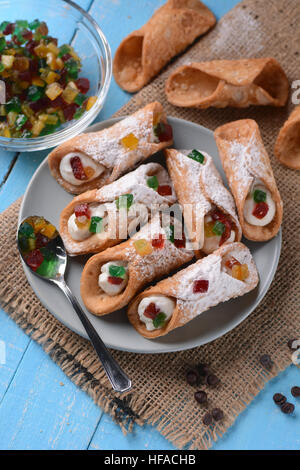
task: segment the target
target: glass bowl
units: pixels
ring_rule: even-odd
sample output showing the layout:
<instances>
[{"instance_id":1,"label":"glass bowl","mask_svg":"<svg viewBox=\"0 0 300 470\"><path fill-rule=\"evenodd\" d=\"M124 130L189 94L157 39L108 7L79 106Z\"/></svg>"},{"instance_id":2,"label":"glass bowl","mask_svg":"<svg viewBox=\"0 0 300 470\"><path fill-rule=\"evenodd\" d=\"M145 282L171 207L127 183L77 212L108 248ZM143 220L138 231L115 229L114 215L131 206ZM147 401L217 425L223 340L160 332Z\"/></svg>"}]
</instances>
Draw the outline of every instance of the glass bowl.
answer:
<instances>
[{"instance_id":1,"label":"glass bowl","mask_svg":"<svg viewBox=\"0 0 300 470\"><path fill-rule=\"evenodd\" d=\"M64 123L59 130L49 135L33 138L12 138L0 137L0 149L19 152L40 150L56 146L84 131L89 124L96 118L102 108L110 85L112 72L112 63L110 47L101 29L91 16L79 6L70 0L0 0L1 21L6 20L12 22L19 19L31 21L37 18L47 23L50 35L58 39L58 44L71 44L81 59L82 67L79 77L89 78L90 84L89 96L97 96L97 100L89 111L85 112L79 119Z\"/></svg>"}]
</instances>

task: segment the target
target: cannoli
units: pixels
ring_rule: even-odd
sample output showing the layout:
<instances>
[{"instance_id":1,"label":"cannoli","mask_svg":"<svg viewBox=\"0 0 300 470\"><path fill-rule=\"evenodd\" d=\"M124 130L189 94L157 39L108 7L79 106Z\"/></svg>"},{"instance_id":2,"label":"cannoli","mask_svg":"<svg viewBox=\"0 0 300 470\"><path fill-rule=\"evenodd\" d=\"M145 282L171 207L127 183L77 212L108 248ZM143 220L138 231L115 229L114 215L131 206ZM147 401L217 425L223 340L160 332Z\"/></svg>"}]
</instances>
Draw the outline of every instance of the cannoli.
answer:
<instances>
[{"instance_id":1,"label":"cannoli","mask_svg":"<svg viewBox=\"0 0 300 470\"><path fill-rule=\"evenodd\" d=\"M96 253L119 243L138 228L148 222L149 214L167 207L176 201L176 196L167 172L162 166L156 163L148 163L125 175L118 180L97 190L92 190L75 197L61 213L60 222L60 233L68 253L72 255L78 255L92 253Z\"/></svg>"},{"instance_id":2,"label":"cannoli","mask_svg":"<svg viewBox=\"0 0 300 470\"><path fill-rule=\"evenodd\" d=\"M169 236L169 225L164 226L162 215L157 213L150 223L146 225L130 239L115 247L106 250L91 257L84 268L81 279L81 296L85 305L89 311L96 315L102 315L110 313L123 307L147 284L158 278L168 274L193 258L194 253L185 249L184 240L171 240ZM168 222L173 223L172 218Z\"/></svg>"},{"instance_id":3,"label":"cannoli","mask_svg":"<svg viewBox=\"0 0 300 470\"><path fill-rule=\"evenodd\" d=\"M289 84L286 74L278 62L272 58L229 60L218 60L206 62L193 63L179 67L170 75L166 83L165 89L168 101L174 105L185 107L195 107L205 109L209 107L223 108L228 106L237 107L247 107L251 105L261 105L284 106L287 100L289 91Z\"/></svg>"},{"instance_id":4,"label":"cannoli","mask_svg":"<svg viewBox=\"0 0 300 470\"><path fill-rule=\"evenodd\" d=\"M300 169L300 105L293 110L293 111L288 119L284 124L280 131L276 141L274 151L275 155L281 163L293 169Z\"/></svg>"},{"instance_id":5,"label":"cannoli","mask_svg":"<svg viewBox=\"0 0 300 470\"><path fill-rule=\"evenodd\" d=\"M203 34L213 27L216 21L212 12L198 0L169 0L167 3L157 10L152 17L144 26L128 35L121 43L118 48L115 55L113 65L113 73L116 81L120 87L130 92L134 92L140 89L146 84L169 62L171 58L178 54L188 46L199 36Z\"/></svg>"},{"instance_id":6,"label":"cannoli","mask_svg":"<svg viewBox=\"0 0 300 470\"><path fill-rule=\"evenodd\" d=\"M152 102L132 115L115 124L109 128L96 132L79 135L60 145L49 154L48 161L52 176L68 191L75 194L80 194L88 190L99 188L114 181L151 155L166 147L172 143L172 128L167 122L165 113L161 104L157 102Z\"/></svg>"},{"instance_id":7,"label":"cannoli","mask_svg":"<svg viewBox=\"0 0 300 470\"><path fill-rule=\"evenodd\" d=\"M216 129L215 137L221 159L237 208L243 234L247 239L255 241L266 241L274 237L278 232L282 223L283 205L274 177L269 157L263 143L257 123L249 118L229 123Z\"/></svg>"},{"instance_id":8,"label":"cannoli","mask_svg":"<svg viewBox=\"0 0 300 470\"><path fill-rule=\"evenodd\" d=\"M176 328L180 327L210 308L230 299L244 295L255 288L258 283L258 273L249 249L241 243L232 243L221 247L215 252L180 271L173 276L161 281L154 286L139 294L130 304L128 308L128 318L138 333L147 338L152 339L165 335Z\"/></svg>"},{"instance_id":9,"label":"cannoli","mask_svg":"<svg viewBox=\"0 0 300 470\"><path fill-rule=\"evenodd\" d=\"M168 149L164 151L168 168L178 200L181 206L190 243L195 251L197 258L201 254L199 250L206 254L210 254L225 243L230 243L236 241L240 241L242 235L240 225L235 210L234 201L230 193L224 186L221 177L216 169L212 159L207 153L195 149L191 150L182 150Z\"/></svg>"}]
</instances>

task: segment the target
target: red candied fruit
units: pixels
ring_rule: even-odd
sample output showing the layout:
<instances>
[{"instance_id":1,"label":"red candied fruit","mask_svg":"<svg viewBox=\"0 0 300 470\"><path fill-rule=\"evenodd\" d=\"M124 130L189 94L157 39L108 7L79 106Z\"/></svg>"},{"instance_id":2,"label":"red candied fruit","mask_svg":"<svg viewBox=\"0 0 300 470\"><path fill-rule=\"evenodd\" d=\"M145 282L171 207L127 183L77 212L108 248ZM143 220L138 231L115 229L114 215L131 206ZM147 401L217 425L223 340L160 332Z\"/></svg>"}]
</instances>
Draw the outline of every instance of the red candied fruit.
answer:
<instances>
[{"instance_id":1,"label":"red candied fruit","mask_svg":"<svg viewBox=\"0 0 300 470\"><path fill-rule=\"evenodd\" d=\"M123 281L123 279L119 277L109 276L108 277L108 282L115 285L120 285Z\"/></svg>"},{"instance_id":2,"label":"red candied fruit","mask_svg":"<svg viewBox=\"0 0 300 470\"><path fill-rule=\"evenodd\" d=\"M67 106L63 109L63 113L66 120L68 121L72 120L75 113L77 109L77 105L74 103L71 104Z\"/></svg>"},{"instance_id":3,"label":"red candied fruit","mask_svg":"<svg viewBox=\"0 0 300 470\"><path fill-rule=\"evenodd\" d=\"M31 82L32 75L31 74L29 70L26 71L20 72L19 72L18 76L21 81L24 81Z\"/></svg>"},{"instance_id":4,"label":"red candied fruit","mask_svg":"<svg viewBox=\"0 0 300 470\"><path fill-rule=\"evenodd\" d=\"M4 35L9 35L13 33L15 28L15 24L13 23L9 23L6 27L3 32Z\"/></svg>"},{"instance_id":5,"label":"red candied fruit","mask_svg":"<svg viewBox=\"0 0 300 470\"><path fill-rule=\"evenodd\" d=\"M168 185L159 185L157 191L159 195L163 196L167 196L172 195L172 188Z\"/></svg>"},{"instance_id":6,"label":"red candied fruit","mask_svg":"<svg viewBox=\"0 0 300 470\"><path fill-rule=\"evenodd\" d=\"M159 234L159 235L151 240L151 243L154 248L158 249L162 249L164 246L164 239L162 234Z\"/></svg>"},{"instance_id":7,"label":"red candied fruit","mask_svg":"<svg viewBox=\"0 0 300 470\"><path fill-rule=\"evenodd\" d=\"M164 126L163 130L158 136L159 141L162 142L166 142L172 140L173 135L172 126L166 123Z\"/></svg>"},{"instance_id":8,"label":"red candied fruit","mask_svg":"<svg viewBox=\"0 0 300 470\"><path fill-rule=\"evenodd\" d=\"M261 219L265 217L268 212L269 208L268 204L264 202L260 202L256 204L252 213L252 215L259 219Z\"/></svg>"},{"instance_id":9,"label":"red candied fruit","mask_svg":"<svg viewBox=\"0 0 300 470\"><path fill-rule=\"evenodd\" d=\"M231 221L227 218L225 214L218 210L216 210L211 213L212 220L219 221L223 224L224 224L225 228L224 232L222 234L219 244L219 246L221 246L227 241L230 236L232 225Z\"/></svg>"},{"instance_id":10,"label":"red candied fruit","mask_svg":"<svg viewBox=\"0 0 300 470\"><path fill-rule=\"evenodd\" d=\"M61 57L64 62L65 62L71 58L73 57L68 53L67 53L65 54Z\"/></svg>"},{"instance_id":11,"label":"red candied fruit","mask_svg":"<svg viewBox=\"0 0 300 470\"><path fill-rule=\"evenodd\" d=\"M43 97L38 100L29 104L30 108L35 112L38 112L47 108L49 103L47 98L45 97Z\"/></svg>"},{"instance_id":12,"label":"red candied fruit","mask_svg":"<svg viewBox=\"0 0 300 470\"><path fill-rule=\"evenodd\" d=\"M225 262L225 266L230 269L235 265L240 265L241 263L233 257L231 257Z\"/></svg>"},{"instance_id":13,"label":"red candied fruit","mask_svg":"<svg viewBox=\"0 0 300 470\"><path fill-rule=\"evenodd\" d=\"M83 203L78 205L76 205L74 210L76 218L83 217L90 219L91 215L89 207L87 203Z\"/></svg>"},{"instance_id":14,"label":"red candied fruit","mask_svg":"<svg viewBox=\"0 0 300 470\"><path fill-rule=\"evenodd\" d=\"M80 157L76 156L70 159L70 164L75 178L79 180L86 180L87 178L84 168L81 161Z\"/></svg>"},{"instance_id":15,"label":"red candied fruit","mask_svg":"<svg viewBox=\"0 0 300 470\"><path fill-rule=\"evenodd\" d=\"M48 244L49 240L49 238L44 235L40 232L36 234L36 239L35 244L36 248L40 248L44 247Z\"/></svg>"},{"instance_id":16,"label":"red candied fruit","mask_svg":"<svg viewBox=\"0 0 300 470\"><path fill-rule=\"evenodd\" d=\"M43 261L43 256L39 249L37 249L32 251L26 256L25 260L28 266L35 271L41 265Z\"/></svg>"},{"instance_id":17,"label":"red candied fruit","mask_svg":"<svg viewBox=\"0 0 300 470\"><path fill-rule=\"evenodd\" d=\"M81 93L85 94L89 91L90 85L90 83L88 79L86 78L78 78L75 82L75 83L77 87Z\"/></svg>"},{"instance_id":18,"label":"red candied fruit","mask_svg":"<svg viewBox=\"0 0 300 470\"><path fill-rule=\"evenodd\" d=\"M146 317L151 319L154 320L157 315L160 311L156 306L155 303L151 302L146 308L144 312L144 314Z\"/></svg>"},{"instance_id":19,"label":"red candied fruit","mask_svg":"<svg viewBox=\"0 0 300 470\"><path fill-rule=\"evenodd\" d=\"M23 31L22 34L23 38L27 40L27 41L31 41L33 37L33 35L31 31L27 30Z\"/></svg>"},{"instance_id":20,"label":"red candied fruit","mask_svg":"<svg viewBox=\"0 0 300 470\"><path fill-rule=\"evenodd\" d=\"M34 55L34 51L35 47L39 46L38 45L38 42L34 41L34 40L30 41L25 45L25 47L32 55Z\"/></svg>"},{"instance_id":21,"label":"red candied fruit","mask_svg":"<svg viewBox=\"0 0 300 470\"><path fill-rule=\"evenodd\" d=\"M174 239L174 244L176 247L177 248L185 248L186 244L185 234L183 232L182 234L182 238L180 239Z\"/></svg>"},{"instance_id":22,"label":"red candied fruit","mask_svg":"<svg viewBox=\"0 0 300 470\"><path fill-rule=\"evenodd\" d=\"M209 281L207 280L195 280L193 284L193 293L206 293L208 290L209 285Z\"/></svg>"}]
</instances>

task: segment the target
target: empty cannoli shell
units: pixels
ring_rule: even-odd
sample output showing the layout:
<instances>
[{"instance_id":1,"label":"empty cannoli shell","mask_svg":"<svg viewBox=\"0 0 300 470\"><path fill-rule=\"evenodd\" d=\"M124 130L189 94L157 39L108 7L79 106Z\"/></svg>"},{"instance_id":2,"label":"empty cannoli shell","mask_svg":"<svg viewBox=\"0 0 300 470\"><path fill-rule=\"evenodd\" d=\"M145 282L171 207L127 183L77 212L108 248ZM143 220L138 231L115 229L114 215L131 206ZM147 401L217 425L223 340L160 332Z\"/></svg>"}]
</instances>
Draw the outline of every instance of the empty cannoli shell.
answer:
<instances>
[{"instance_id":1,"label":"empty cannoli shell","mask_svg":"<svg viewBox=\"0 0 300 470\"><path fill-rule=\"evenodd\" d=\"M117 50L114 58L113 69L113 73L116 81L120 87L130 92L134 92L140 89L147 83L169 62L171 58L180 53L198 37L208 31L216 22L215 18L211 11L202 3L198 0L169 0L166 4L159 8L145 25L130 34L122 41Z\"/></svg>"},{"instance_id":2,"label":"empty cannoli shell","mask_svg":"<svg viewBox=\"0 0 300 470\"><path fill-rule=\"evenodd\" d=\"M210 107L224 108L228 106L237 107L247 107L251 105L261 105L284 106L288 98L289 84L286 74L278 62L272 58L252 58L237 60L216 60L208 62L193 63L179 67L170 75L166 83L165 89L168 101L174 105L185 107L195 107L204 109Z\"/></svg>"},{"instance_id":3,"label":"empty cannoli shell","mask_svg":"<svg viewBox=\"0 0 300 470\"><path fill-rule=\"evenodd\" d=\"M257 241L266 241L274 237L278 232L282 222L283 210L283 206L273 173L269 157L263 143L259 128L256 122L250 119L246 119L229 123L219 127L215 131L215 137L221 159L237 208L240 222L244 236L250 240ZM247 223L244 217L244 209L245 201L253 184L256 179L261 181L265 187L269 190L276 207L275 215L272 221L266 226L257 226Z\"/></svg>"},{"instance_id":4,"label":"empty cannoli shell","mask_svg":"<svg viewBox=\"0 0 300 470\"><path fill-rule=\"evenodd\" d=\"M106 129L96 132L81 134L60 145L49 154L48 159L49 166L52 176L68 191L74 194L80 194L88 190L101 187L114 181L123 174L131 170L139 163L160 150L168 146L172 143L172 137L167 141L160 142L155 136L153 130L155 125L159 122L166 124L167 120L164 110L161 104L157 102L153 102L117 123ZM98 177L89 181L84 181L79 185L75 185L63 179L60 170L60 164L63 157L74 152L79 152L90 158L93 161L103 166L105 170ZM127 148L121 140L130 135L133 136L133 143L131 148Z\"/></svg>"},{"instance_id":5,"label":"empty cannoli shell","mask_svg":"<svg viewBox=\"0 0 300 470\"><path fill-rule=\"evenodd\" d=\"M214 205L229 217L231 221L236 235L235 241L240 241L242 234L238 218L235 211L234 201L230 193L225 187L212 159L206 152L199 151L205 158L204 165L186 156L192 151L186 150L166 149L164 152L169 173L171 177L176 194L183 211L185 223L190 241L194 246L196 257L202 256L199 250L203 247L204 239L204 218Z\"/></svg>"},{"instance_id":6,"label":"empty cannoli shell","mask_svg":"<svg viewBox=\"0 0 300 470\"><path fill-rule=\"evenodd\" d=\"M100 252L123 241L118 236L119 231L115 229L118 221L117 212L115 204L115 200L120 196L126 194L132 194L134 203L145 205L148 211L152 210L153 214L162 207L171 205L177 200L170 179L166 170L159 163L149 163L140 166L132 172L122 177L118 180L97 190L88 191L74 198L62 212L60 218L60 233L68 253L72 255L79 255ZM73 239L69 233L68 224L69 219L74 212L76 206L83 204L94 204L92 203L106 204L104 203L112 204L108 214L110 222L107 231L97 234L92 234L89 238L79 241ZM157 177L160 183L170 186L172 194L167 196L161 196L158 192L147 185L147 179L154 175Z\"/></svg>"},{"instance_id":7,"label":"empty cannoli shell","mask_svg":"<svg viewBox=\"0 0 300 470\"><path fill-rule=\"evenodd\" d=\"M180 271L173 276L161 281L157 284L141 293L131 302L128 308L128 316L129 320L139 334L147 338L152 339L165 335L176 328L180 327L187 323L208 309L230 299L244 295L254 289L257 285L259 280L257 270L251 254L248 248L241 243L232 243L221 247L213 253ZM138 307L142 299L154 295L163 295L172 298L176 303L173 313L169 321L161 328L150 331L140 319L138 312ZM224 268L224 263L229 257L234 257L240 264L247 264L249 273L247 278L242 281L231 276ZM194 293L194 281L208 281L208 292L200 293Z\"/></svg>"},{"instance_id":8,"label":"empty cannoli shell","mask_svg":"<svg viewBox=\"0 0 300 470\"><path fill-rule=\"evenodd\" d=\"M168 274L173 270L178 268L193 258L194 253L183 248L176 247L171 241L167 239L161 223L160 215L157 213L151 223L143 227L135 236L119 245L104 251L91 257L86 264L83 271L81 279L81 296L86 307L89 311L96 315L104 315L120 309L129 303L136 294L147 284L158 278ZM111 296L106 293L99 287L98 280L101 270L102 265L111 261L123 261L128 263L128 272L129 276L128 283L124 290L118 295ZM135 240L146 240L152 252L143 256L139 255L134 245ZM151 236L157 239L159 235L163 237L163 247L153 247L151 241Z\"/></svg>"},{"instance_id":9,"label":"empty cannoli shell","mask_svg":"<svg viewBox=\"0 0 300 470\"><path fill-rule=\"evenodd\" d=\"M284 124L280 131L276 141L274 151L276 156L281 163L291 168L296 169L300 169L300 105L293 110L293 111L288 119Z\"/></svg>"}]
</instances>

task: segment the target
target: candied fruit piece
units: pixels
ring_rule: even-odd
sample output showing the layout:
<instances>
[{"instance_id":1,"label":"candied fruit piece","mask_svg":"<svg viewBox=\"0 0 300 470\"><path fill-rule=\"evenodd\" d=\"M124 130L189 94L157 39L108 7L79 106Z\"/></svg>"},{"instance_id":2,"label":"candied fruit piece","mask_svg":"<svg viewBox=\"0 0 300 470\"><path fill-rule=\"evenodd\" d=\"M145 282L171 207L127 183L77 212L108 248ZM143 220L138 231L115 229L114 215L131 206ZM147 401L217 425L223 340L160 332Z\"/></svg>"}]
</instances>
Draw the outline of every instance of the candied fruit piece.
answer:
<instances>
[{"instance_id":1,"label":"candied fruit piece","mask_svg":"<svg viewBox=\"0 0 300 470\"><path fill-rule=\"evenodd\" d=\"M88 79L86 78L78 78L75 82L75 83L77 87L81 93L85 94L89 91L90 85L90 83Z\"/></svg>"},{"instance_id":2,"label":"candied fruit piece","mask_svg":"<svg viewBox=\"0 0 300 470\"><path fill-rule=\"evenodd\" d=\"M157 235L159 236L154 237L151 241L152 246L156 249L162 249L164 246L164 238L162 234L161 233Z\"/></svg>"},{"instance_id":3,"label":"candied fruit piece","mask_svg":"<svg viewBox=\"0 0 300 470\"><path fill-rule=\"evenodd\" d=\"M175 247L179 249L181 248L185 248L186 244L185 234L183 232L182 234L182 238L180 239L174 239L174 245L177 246Z\"/></svg>"},{"instance_id":4,"label":"candied fruit piece","mask_svg":"<svg viewBox=\"0 0 300 470\"><path fill-rule=\"evenodd\" d=\"M147 179L147 186L156 191L157 191L159 185L157 176L155 175L152 176Z\"/></svg>"},{"instance_id":5,"label":"candied fruit piece","mask_svg":"<svg viewBox=\"0 0 300 470\"><path fill-rule=\"evenodd\" d=\"M235 258L231 256L227 261L226 259L225 265L227 268L232 269L234 265L241 265L241 263Z\"/></svg>"},{"instance_id":6,"label":"candied fruit piece","mask_svg":"<svg viewBox=\"0 0 300 470\"><path fill-rule=\"evenodd\" d=\"M53 83L59 79L60 77L60 75L52 71L50 71L45 78L46 83L49 85Z\"/></svg>"},{"instance_id":7,"label":"candied fruit piece","mask_svg":"<svg viewBox=\"0 0 300 470\"><path fill-rule=\"evenodd\" d=\"M89 179L93 177L95 173L95 171L92 167L86 166L88 167L84 167L84 171L86 175L87 179Z\"/></svg>"},{"instance_id":8,"label":"candied fruit piece","mask_svg":"<svg viewBox=\"0 0 300 470\"><path fill-rule=\"evenodd\" d=\"M36 239L32 238L29 238L27 241L28 245L28 249L29 251L33 251L36 247Z\"/></svg>"},{"instance_id":9,"label":"candied fruit piece","mask_svg":"<svg viewBox=\"0 0 300 470\"><path fill-rule=\"evenodd\" d=\"M232 277L233 277L238 280L243 281L248 278L249 274L248 264L234 264L232 268Z\"/></svg>"},{"instance_id":10,"label":"candied fruit piece","mask_svg":"<svg viewBox=\"0 0 300 470\"><path fill-rule=\"evenodd\" d=\"M61 85L56 82L55 82L48 85L47 85L45 93L51 101L55 100L56 98L62 94L63 90L61 86Z\"/></svg>"},{"instance_id":11,"label":"candied fruit piece","mask_svg":"<svg viewBox=\"0 0 300 470\"><path fill-rule=\"evenodd\" d=\"M91 215L89 207L87 203L83 203L76 206L75 207L74 211L75 215L77 218L81 217L85 217L89 220Z\"/></svg>"},{"instance_id":12,"label":"candied fruit piece","mask_svg":"<svg viewBox=\"0 0 300 470\"><path fill-rule=\"evenodd\" d=\"M12 68L14 61L14 56L12 55L2 55L1 58L1 62L5 68L5 69L9 69Z\"/></svg>"},{"instance_id":13,"label":"candied fruit piece","mask_svg":"<svg viewBox=\"0 0 300 470\"><path fill-rule=\"evenodd\" d=\"M35 233L39 232L44 228L46 227L47 223L44 218L38 218L33 221L33 225Z\"/></svg>"},{"instance_id":14,"label":"candied fruit piece","mask_svg":"<svg viewBox=\"0 0 300 470\"><path fill-rule=\"evenodd\" d=\"M114 285L118 285L122 284L123 280L122 278L118 277L108 276L108 282Z\"/></svg>"},{"instance_id":15,"label":"candied fruit piece","mask_svg":"<svg viewBox=\"0 0 300 470\"><path fill-rule=\"evenodd\" d=\"M259 202L255 205L252 215L259 219L263 219L267 214L269 210L269 207L267 203L263 202Z\"/></svg>"},{"instance_id":16,"label":"candied fruit piece","mask_svg":"<svg viewBox=\"0 0 300 470\"><path fill-rule=\"evenodd\" d=\"M32 85L36 86L37 87L44 87L45 83L42 79L38 77L34 77L32 80Z\"/></svg>"},{"instance_id":17,"label":"candied fruit piece","mask_svg":"<svg viewBox=\"0 0 300 470\"><path fill-rule=\"evenodd\" d=\"M203 164L205 159L204 155L202 153L195 149L193 149L187 156L192 159L199 163Z\"/></svg>"},{"instance_id":18,"label":"candied fruit piece","mask_svg":"<svg viewBox=\"0 0 300 470\"><path fill-rule=\"evenodd\" d=\"M92 216L89 228L89 232L94 233L100 233L102 230L102 222L103 218L101 217L96 216Z\"/></svg>"},{"instance_id":19,"label":"candied fruit piece","mask_svg":"<svg viewBox=\"0 0 300 470\"><path fill-rule=\"evenodd\" d=\"M147 240L143 239L135 240L133 244L136 251L140 256L144 256L148 255L152 253L153 249L151 245Z\"/></svg>"},{"instance_id":20,"label":"candied fruit piece","mask_svg":"<svg viewBox=\"0 0 300 470\"><path fill-rule=\"evenodd\" d=\"M33 122L32 132L33 136L39 136L45 126L45 122L43 120L39 119L38 119Z\"/></svg>"},{"instance_id":21,"label":"candied fruit piece","mask_svg":"<svg viewBox=\"0 0 300 470\"><path fill-rule=\"evenodd\" d=\"M167 185L159 185L157 191L159 195L163 196L167 196L172 195L172 190L171 186Z\"/></svg>"},{"instance_id":22,"label":"candied fruit piece","mask_svg":"<svg viewBox=\"0 0 300 470\"><path fill-rule=\"evenodd\" d=\"M124 148L130 150L134 150L138 147L139 139L132 133L129 134L121 139L121 142Z\"/></svg>"},{"instance_id":23,"label":"candied fruit piece","mask_svg":"<svg viewBox=\"0 0 300 470\"><path fill-rule=\"evenodd\" d=\"M128 210L131 206L133 204L133 200L134 198L132 194L125 194L118 197L115 202L118 210L119 209L125 208Z\"/></svg>"},{"instance_id":24,"label":"candied fruit piece","mask_svg":"<svg viewBox=\"0 0 300 470\"><path fill-rule=\"evenodd\" d=\"M38 267L42 264L43 260L44 259L42 254L39 249L38 249L31 251L25 258L26 263L32 270L36 271Z\"/></svg>"},{"instance_id":25,"label":"candied fruit piece","mask_svg":"<svg viewBox=\"0 0 300 470\"><path fill-rule=\"evenodd\" d=\"M81 161L80 157L76 156L70 159L70 164L75 178L79 180L86 180L87 178L84 168Z\"/></svg>"},{"instance_id":26,"label":"candied fruit piece","mask_svg":"<svg viewBox=\"0 0 300 470\"><path fill-rule=\"evenodd\" d=\"M26 57L15 57L13 64L13 69L18 71L21 72L27 71L29 68L29 59Z\"/></svg>"},{"instance_id":27,"label":"candied fruit piece","mask_svg":"<svg viewBox=\"0 0 300 470\"><path fill-rule=\"evenodd\" d=\"M86 229L88 230L90 225L90 221L88 220L84 222L80 222L76 217L75 222L76 224L79 229Z\"/></svg>"},{"instance_id":28,"label":"candied fruit piece","mask_svg":"<svg viewBox=\"0 0 300 470\"><path fill-rule=\"evenodd\" d=\"M89 97L86 105L86 111L89 111L96 102L97 101L97 97L95 96L91 96L93 97Z\"/></svg>"},{"instance_id":29,"label":"candied fruit piece","mask_svg":"<svg viewBox=\"0 0 300 470\"><path fill-rule=\"evenodd\" d=\"M153 319L153 326L156 328L160 328L164 326L167 317L166 314L163 312L159 312L157 316Z\"/></svg>"},{"instance_id":30,"label":"candied fruit piece","mask_svg":"<svg viewBox=\"0 0 300 470\"><path fill-rule=\"evenodd\" d=\"M68 121L72 120L77 109L77 105L75 103L71 103L73 104L65 105L65 107L63 109L64 118Z\"/></svg>"},{"instance_id":31,"label":"candied fruit piece","mask_svg":"<svg viewBox=\"0 0 300 470\"><path fill-rule=\"evenodd\" d=\"M42 97L43 93L43 92L40 88L35 85L32 85L28 88L27 95L28 100L33 102L37 101Z\"/></svg>"},{"instance_id":32,"label":"candied fruit piece","mask_svg":"<svg viewBox=\"0 0 300 470\"><path fill-rule=\"evenodd\" d=\"M154 135L158 138L160 142L166 142L172 140L173 136L173 133L172 128L168 123L158 122L153 128Z\"/></svg>"},{"instance_id":33,"label":"candied fruit piece","mask_svg":"<svg viewBox=\"0 0 300 470\"><path fill-rule=\"evenodd\" d=\"M73 83L72 81L68 83L62 94L62 97L67 104L69 104L73 103L75 99L78 94L78 90L74 82Z\"/></svg>"},{"instance_id":34,"label":"candied fruit piece","mask_svg":"<svg viewBox=\"0 0 300 470\"><path fill-rule=\"evenodd\" d=\"M117 277L123 279L125 278L126 274L126 270L124 266L110 265L109 268L109 274L113 277Z\"/></svg>"},{"instance_id":35,"label":"candied fruit piece","mask_svg":"<svg viewBox=\"0 0 300 470\"><path fill-rule=\"evenodd\" d=\"M51 224L47 224L41 231L41 233L50 239L53 238L54 235L56 235L56 230L55 226Z\"/></svg>"},{"instance_id":36,"label":"candied fruit piece","mask_svg":"<svg viewBox=\"0 0 300 470\"><path fill-rule=\"evenodd\" d=\"M211 237L215 236L215 232L214 234L213 229L215 222L211 221L210 222L206 222L204 225L204 229L205 237Z\"/></svg>"},{"instance_id":37,"label":"candied fruit piece","mask_svg":"<svg viewBox=\"0 0 300 470\"><path fill-rule=\"evenodd\" d=\"M207 280L195 280L193 284L193 293L206 293L208 290L209 285L209 281Z\"/></svg>"},{"instance_id":38,"label":"candied fruit piece","mask_svg":"<svg viewBox=\"0 0 300 470\"><path fill-rule=\"evenodd\" d=\"M45 236L41 233L37 233L36 238L36 248L41 248L46 246L49 242L49 238Z\"/></svg>"},{"instance_id":39,"label":"candied fruit piece","mask_svg":"<svg viewBox=\"0 0 300 470\"><path fill-rule=\"evenodd\" d=\"M48 51L48 49L46 45L41 43L42 44L40 44L34 48L34 52L37 57L42 58L46 58Z\"/></svg>"},{"instance_id":40,"label":"candied fruit piece","mask_svg":"<svg viewBox=\"0 0 300 470\"><path fill-rule=\"evenodd\" d=\"M146 308L144 311L144 316L153 320L154 320L157 315L159 314L160 310L156 305L154 302L151 302Z\"/></svg>"}]
</instances>

